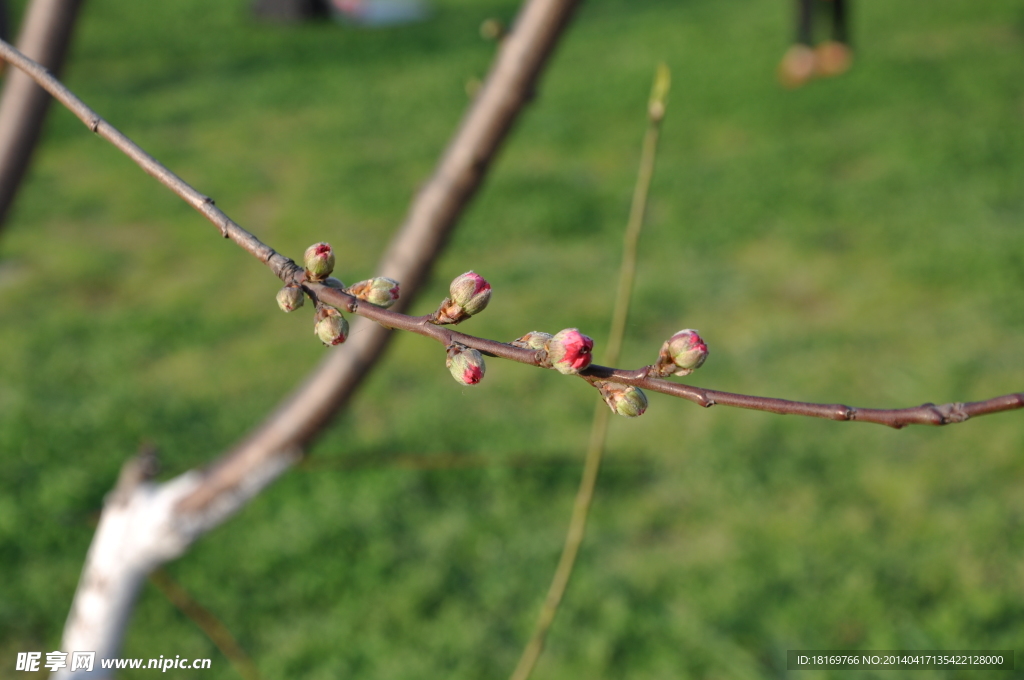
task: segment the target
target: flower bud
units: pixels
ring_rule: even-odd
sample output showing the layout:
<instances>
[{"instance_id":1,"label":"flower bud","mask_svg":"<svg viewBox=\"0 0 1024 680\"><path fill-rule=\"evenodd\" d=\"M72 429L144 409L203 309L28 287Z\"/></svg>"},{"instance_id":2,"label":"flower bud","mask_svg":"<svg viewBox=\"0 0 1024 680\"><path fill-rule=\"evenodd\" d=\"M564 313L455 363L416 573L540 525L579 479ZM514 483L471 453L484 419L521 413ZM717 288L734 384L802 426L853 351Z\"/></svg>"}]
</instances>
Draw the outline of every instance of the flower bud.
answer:
<instances>
[{"instance_id":1,"label":"flower bud","mask_svg":"<svg viewBox=\"0 0 1024 680\"><path fill-rule=\"evenodd\" d=\"M488 304L491 294L491 286L485 279L474 272L470 271L453 280L450 286L451 301L462 308L465 313L470 316L475 315L483 310Z\"/></svg>"},{"instance_id":2,"label":"flower bud","mask_svg":"<svg viewBox=\"0 0 1024 680\"><path fill-rule=\"evenodd\" d=\"M514 341L510 344L516 347L535 350L541 350L545 348L547 341L554 337L550 334L537 331L532 331Z\"/></svg>"},{"instance_id":3,"label":"flower bud","mask_svg":"<svg viewBox=\"0 0 1024 680\"><path fill-rule=\"evenodd\" d=\"M345 286L343 282L339 279L334 277L329 277L322 281L325 286L339 290L345 291Z\"/></svg>"},{"instance_id":4,"label":"flower bud","mask_svg":"<svg viewBox=\"0 0 1024 680\"><path fill-rule=\"evenodd\" d=\"M545 347L547 354L547 362L553 368L564 374L576 374L588 367L592 360L593 340L575 328L562 330L547 340Z\"/></svg>"},{"instance_id":5,"label":"flower bud","mask_svg":"<svg viewBox=\"0 0 1024 680\"><path fill-rule=\"evenodd\" d=\"M391 307L399 298L400 286L398 282L392 279L384 277L377 277L372 279L358 282L352 285L348 290L349 294L375 305L385 308Z\"/></svg>"},{"instance_id":6,"label":"flower bud","mask_svg":"<svg viewBox=\"0 0 1024 680\"><path fill-rule=\"evenodd\" d=\"M489 301L491 293L491 286L484 278L471 271L454 278L450 286L450 296L443 301L436 312L431 316L431 323L442 325L447 324L457 324L478 313L486 307Z\"/></svg>"},{"instance_id":7,"label":"flower bud","mask_svg":"<svg viewBox=\"0 0 1024 680\"><path fill-rule=\"evenodd\" d=\"M486 369L483 357L478 350L469 348L459 344L453 344L447 351L446 364L455 380L464 385L474 385L480 382L484 375Z\"/></svg>"},{"instance_id":8,"label":"flower bud","mask_svg":"<svg viewBox=\"0 0 1024 680\"><path fill-rule=\"evenodd\" d=\"M304 295L300 287L294 286L286 286L279 290L276 296L276 301L283 312L290 312L303 306L304 302Z\"/></svg>"},{"instance_id":9,"label":"flower bud","mask_svg":"<svg viewBox=\"0 0 1024 680\"><path fill-rule=\"evenodd\" d=\"M333 250L330 245L324 242L320 242L311 246L305 251L304 258L304 263L308 279L312 281L322 281L332 273L335 263L335 256Z\"/></svg>"},{"instance_id":10,"label":"flower bud","mask_svg":"<svg viewBox=\"0 0 1024 680\"><path fill-rule=\"evenodd\" d=\"M324 345L331 346L343 343L347 338L349 331L349 324L340 311L327 305L321 305L317 311L314 331Z\"/></svg>"},{"instance_id":11,"label":"flower bud","mask_svg":"<svg viewBox=\"0 0 1024 680\"><path fill-rule=\"evenodd\" d=\"M605 402L614 413L627 417L638 417L646 411L648 405L648 401L643 391L636 387L615 383L601 382L596 384Z\"/></svg>"},{"instance_id":12,"label":"flower bud","mask_svg":"<svg viewBox=\"0 0 1024 680\"><path fill-rule=\"evenodd\" d=\"M709 353L706 345L695 329L685 329L676 333L668 340L662 346L656 368L661 376L666 376L670 375L683 376L690 374L704 363Z\"/></svg>"}]
</instances>

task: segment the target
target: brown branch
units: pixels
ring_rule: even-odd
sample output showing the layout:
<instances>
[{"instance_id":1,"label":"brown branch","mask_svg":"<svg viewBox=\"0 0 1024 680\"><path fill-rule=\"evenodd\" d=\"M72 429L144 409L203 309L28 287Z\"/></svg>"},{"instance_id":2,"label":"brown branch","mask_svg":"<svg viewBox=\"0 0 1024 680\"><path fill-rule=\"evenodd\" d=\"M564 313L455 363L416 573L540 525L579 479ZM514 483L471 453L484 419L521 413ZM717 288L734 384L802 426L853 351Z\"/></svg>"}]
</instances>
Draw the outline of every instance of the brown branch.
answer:
<instances>
[{"instance_id":1,"label":"brown branch","mask_svg":"<svg viewBox=\"0 0 1024 680\"><path fill-rule=\"evenodd\" d=\"M387 342L387 332L380 328L357 334L345 353L335 352L258 430L211 469L208 480L188 501L185 508L201 508L226 489L237 486L257 460L291 451L310 442L352 393ZM488 84L457 134L433 179L421 191L379 269L382 274L402 281L407 292L416 290L454 223L454 202L441 199L444 187L463 196L463 208L480 181L481 155L461 148L486 141L495 152L501 140L484 134L476 120L487 101L490 114L500 118L493 128L508 131L506 101L491 104L486 94L500 89ZM942 425L961 422L971 417L1024 408L1024 393L1008 394L978 402L924 405L899 409L856 408L840 404L820 404L724 392L676 383L649 376L649 367L627 370L593 365L581 374L584 378L610 380L689 400L705 407L720 405L784 414L881 424L896 428L912 424ZM303 272L292 260L281 255L231 220L208 198L191 187L92 111L46 70L0 40L0 57L27 73L98 134L136 161L140 166L204 215L229 238L266 264L282 281L299 283ZM310 292L327 303L378 322L382 327L402 329L434 338L446 346L455 341L493 356L536 366L542 365L538 353L429 324L426 317L413 317L363 303L340 291L318 284L306 284ZM547 3L534 0L524 10L524 17L534 10L552 25L563 26L576 2ZM488 82L500 75L517 82L520 106L525 102L530 89L503 69L504 60L522 57L523 49L509 37ZM459 166L465 173L460 179L450 166ZM547 55L552 45L535 47ZM545 33L552 42L558 35L549 31ZM407 305L412 296L408 293L400 303Z\"/></svg>"},{"instance_id":2,"label":"brown branch","mask_svg":"<svg viewBox=\"0 0 1024 680\"><path fill-rule=\"evenodd\" d=\"M589 381L606 380L626 384L688 400L705 407L722 405L787 415L797 415L841 421L855 421L882 424L898 429L911 424L941 425L962 422L971 417L1024 408L1024 393L1009 394L978 402L937 405L930 403L915 407L896 409L856 408L840 404L821 404L730 393L677 383L651 376L651 366L628 370L592 364L579 375ZM473 336L429 323L429 316L412 317L362 302L344 292L319 284L305 284L306 289L325 303L371 319L385 326L420 334L434 339L446 347L454 342L476 349L487 355L535 366L543 366L543 357L536 351L515 347L509 344Z\"/></svg>"}]
</instances>

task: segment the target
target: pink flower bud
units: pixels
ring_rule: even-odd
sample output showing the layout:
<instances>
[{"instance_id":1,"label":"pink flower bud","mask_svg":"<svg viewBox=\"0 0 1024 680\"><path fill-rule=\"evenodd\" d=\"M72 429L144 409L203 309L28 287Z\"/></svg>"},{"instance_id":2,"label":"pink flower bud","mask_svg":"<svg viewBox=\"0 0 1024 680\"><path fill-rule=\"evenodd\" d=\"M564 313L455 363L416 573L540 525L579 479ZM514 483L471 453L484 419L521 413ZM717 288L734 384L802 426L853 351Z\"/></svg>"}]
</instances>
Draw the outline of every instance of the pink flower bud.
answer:
<instances>
[{"instance_id":1,"label":"pink flower bud","mask_svg":"<svg viewBox=\"0 0 1024 680\"><path fill-rule=\"evenodd\" d=\"M351 295L375 305L385 308L391 307L399 298L400 286L398 282L392 279L384 277L377 277L372 279L358 282L352 285L348 290Z\"/></svg>"},{"instance_id":2,"label":"pink flower bud","mask_svg":"<svg viewBox=\"0 0 1024 680\"><path fill-rule=\"evenodd\" d=\"M459 344L453 344L447 351L446 364L455 380L464 385L475 385L481 381L485 373L486 369L482 354L478 350L469 348Z\"/></svg>"},{"instance_id":3,"label":"pink flower bud","mask_svg":"<svg viewBox=\"0 0 1024 680\"><path fill-rule=\"evenodd\" d=\"M604 400L614 413L627 417L638 417L646 411L648 405L648 401L643 391L634 386L629 386L616 383L599 382L595 384L599 389Z\"/></svg>"},{"instance_id":4,"label":"pink flower bud","mask_svg":"<svg viewBox=\"0 0 1024 680\"><path fill-rule=\"evenodd\" d=\"M670 375L683 376L690 374L704 363L709 353L706 345L695 329L685 329L676 333L664 343L660 351L658 362L655 367L661 376L666 376Z\"/></svg>"},{"instance_id":5,"label":"pink flower bud","mask_svg":"<svg viewBox=\"0 0 1024 680\"><path fill-rule=\"evenodd\" d=\"M554 368L564 374L576 374L588 367L592 360L593 340L575 328L562 330L547 340L545 347L547 354L547 362Z\"/></svg>"},{"instance_id":6,"label":"pink flower bud","mask_svg":"<svg viewBox=\"0 0 1024 680\"><path fill-rule=\"evenodd\" d=\"M491 294L491 286L485 279L474 272L470 271L453 280L450 286L451 301L462 308L466 315L472 316L482 311L488 304Z\"/></svg>"},{"instance_id":7,"label":"pink flower bud","mask_svg":"<svg viewBox=\"0 0 1024 680\"><path fill-rule=\"evenodd\" d=\"M470 271L454 279L450 286L450 296L443 301L436 312L431 316L431 323L442 325L447 324L457 324L478 313L486 307L489 301L491 293L490 283L474 272Z\"/></svg>"},{"instance_id":8,"label":"pink flower bud","mask_svg":"<svg viewBox=\"0 0 1024 680\"><path fill-rule=\"evenodd\" d=\"M545 348L547 341L554 337L550 334L537 331L532 331L514 341L510 344L516 347L535 350L541 350Z\"/></svg>"},{"instance_id":9,"label":"pink flower bud","mask_svg":"<svg viewBox=\"0 0 1024 680\"><path fill-rule=\"evenodd\" d=\"M276 300L280 308L285 312L290 312L303 306L304 302L304 296L302 290L296 286L286 286L279 290L276 296Z\"/></svg>"},{"instance_id":10,"label":"pink flower bud","mask_svg":"<svg viewBox=\"0 0 1024 680\"><path fill-rule=\"evenodd\" d=\"M304 257L304 263L308 280L317 282L322 281L332 273L335 263L335 256L333 250L329 244L322 242L310 246L305 252Z\"/></svg>"},{"instance_id":11,"label":"pink flower bud","mask_svg":"<svg viewBox=\"0 0 1024 680\"><path fill-rule=\"evenodd\" d=\"M340 311L327 305L322 305L318 308L315 318L315 333L325 345L330 346L341 344L346 341L349 331L349 324Z\"/></svg>"}]
</instances>

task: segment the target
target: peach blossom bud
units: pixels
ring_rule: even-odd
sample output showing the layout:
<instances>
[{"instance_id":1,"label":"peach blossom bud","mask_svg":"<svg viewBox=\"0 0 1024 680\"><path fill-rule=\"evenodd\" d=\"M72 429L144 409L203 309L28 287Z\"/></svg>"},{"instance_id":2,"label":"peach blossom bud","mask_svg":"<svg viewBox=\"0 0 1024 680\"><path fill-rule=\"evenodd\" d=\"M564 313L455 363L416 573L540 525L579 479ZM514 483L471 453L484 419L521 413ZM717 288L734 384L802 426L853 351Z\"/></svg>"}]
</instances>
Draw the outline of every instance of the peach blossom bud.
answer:
<instances>
[{"instance_id":1,"label":"peach blossom bud","mask_svg":"<svg viewBox=\"0 0 1024 680\"><path fill-rule=\"evenodd\" d=\"M643 391L634 386L629 386L616 383L601 382L596 383L606 403L614 413L627 417L638 417L646 411L648 405L648 401Z\"/></svg>"},{"instance_id":2,"label":"peach blossom bud","mask_svg":"<svg viewBox=\"0 0 1024 680\"><path fill-rule=\"evenodd\" d=\"M662 376L672 375L683 376L690 374L704 363L709 353L706 345L695 329L685 329L676 333L663 344L656 367Z\"/></svg>"},{"instance_id":3,"label":"peach blossom bud","mask_svg":"<svg viewBox=\"0 0 1024 680\"><path fill-rule=\"evenodd\" d=\"M547 340L545 347L547 354L547 362L554 368L564 374L576 374L588 367L592 360L593 340L575 328L562 330Z\"/></svg>"},{"instance_id":4,"label":"peach blossom bud","mask_svg":"<svg viewBox=\"0 0 1024 680\"><path fill-rule=\"evenodd\" d=\"M459 344L454 344L447 349L446 364L455 380L464 385L475 385L482 380L486 369L482 354L478 350L469 348Z\"/></svg>"},{"instance_id":5,"label":"peach blossom bud","mask_svg":"<svg viewBox=\"0 0 1024 680\"><path fill-rule=\"evenodd\" d=\"M482 311L488 304L491 294L491 286L484 278L472 271L469 271L453 280L450 286L451 301L460 307L469 316L475 315Z\"/></svg>"},{"instance_id":6,"label":"peach blossom bud","mask_svg":"<svg viewBox=\"0 0 1024 680\"><path fill-rule=\"evenodd\" d=\"M322 305L317 309L314 332L326 346L331 346L343 343L347 338L349 331L349 324L341 312L333 307Z\"/></svg>"},{"instance_id":7,"label":"peach blossom bud","mask_svg":"<svg viewBox=\"0 0 1024 680\"><path fill-rule=\"evenodd\" d=\"M348 290L351 295L375 305L385 308L391 307L399 298L400 286L398 282L392 279L384 277L377 277L372 279L358 282L352 285Z\"/></svg>"},{"instance_id":8,"label":"peach blossom bud","mask_svg":"<svg viewBox=\"0 0 1024 680\"><path fill-rule=\"evenodd\" d=\"M553 336L547 333L536 331L532 331L514 341L510 344L514 346L527 349L540 350L545 349L546 344Z\"/></svg>"},{"instance_id":9,"label":"peach blossom bud","mask_svg":"<svg viewBox=\"0 0 1024 680\"><path fill-rule=\"evenodd\" d=\"M322 281L332 273L335 263L335 255L330 245L324 242L320 242L311 246L305 251L304 258L304 263L308 279L317 282Z\"/></svg>"},{"instance_id":10,"label":"peach blossom bud","mask_svg":"<svg viewBox=\"0 0 1024 680\"><path fill-rule=\"evenodd\" d=\"M300 287L294 286L286 286L279 290L276 296L276 301L283 312L290 312L303 306L304 302L304 295Z\"/></svg>"}]
</instances>

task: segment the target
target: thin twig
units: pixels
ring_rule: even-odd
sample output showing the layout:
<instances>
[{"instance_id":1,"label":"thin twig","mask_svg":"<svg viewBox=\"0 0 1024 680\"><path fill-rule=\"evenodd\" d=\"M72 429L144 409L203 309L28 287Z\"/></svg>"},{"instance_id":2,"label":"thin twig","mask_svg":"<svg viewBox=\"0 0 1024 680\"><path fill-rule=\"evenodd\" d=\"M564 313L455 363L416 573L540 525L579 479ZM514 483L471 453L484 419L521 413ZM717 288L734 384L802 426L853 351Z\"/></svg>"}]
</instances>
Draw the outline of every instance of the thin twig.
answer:
<instances>
[{"instance_id":1,"label":"thin twig","mask_svg":"<svg viewBox=\"0 0 1024 680\"><path fill-rule=\"evenodd\" d=\"M240 676L246 680L261 680L261 676L256 666L228 629L214 614L204 607L183 587L161 567L150 573L149 580L168 600L199 627L229 661Z\"/></svg>"},{"instance_id":2,"label":"thin twig","mask_svg":"<svg viewBox=\"0 0 1024 680\"><path fill-rule=\"evenodd\" d=\"M577 557L585 535L586 526L602 462L609 420L609 409L603 402L597 402L581 480L576 497L561 556L533 632L512 675L510 680L528 680L544 648L547 636L572 576ZM657 145L670 79L668 67L661 63L657 70L648 107L648 123L643 143L639 170L630 213L624 236L623 253L605 361L610 364L617 363L623 342L635 275L639 239L645 217L650 185L656 159Z\"/></svg>"},{"instance_id":3,"label":"thin twig","mask_svg":"<svg viewBox=\"0 0 1024 680\"><path fill-rule=\"evenodd\" d=\"M704 407L720 405L784 414L881 424L896 428L912 424L942 425L961 422L976 416L1024 408L1024 393L1012 393L981 401L938 405L928 403L915 407L896 409L856 408L841 404L821 404L722 392L649 377L647 366L633 371L593 365L580 375L587 379L611 380L692 401ZM218 209L212 200L195 190L96 114L45 69L1 40L0 57L28 74L98 134L137 162L143 169L181 197L220 229L221 233L266 264L280 278L289 284L301 281L301 267L264 244ZM404 245L390 249L381 272L386 276L410 257L425 230L416 215L442 210L445 222L451 207L439 188L447 186L467 200L464 186L477 187L481 178L472 170L487 167L477 151L463 150L453 143L436 176L437 196L425 189L418 198L401 235L414 237L397 239ZM425 322L425 317L412 317L364 304L340 291L313 283L309 288L325 302L376 321L385 327L410 331L435 338L447 346L454 340L494 356L537 366L541 363L535 352L433 326ZM272 455L298 443L307 443L336 409L323 406L324 398L317 395L305 400L294 397L278 410L292 413L312 402L311 415L301 424L286 427L269 423L255 433L234 452L260 441L261 455ZM566 0L545 18L552 27L546 34L553 41L577 2ZM444 170L454 157L460 160L461 166L470 168L468 179L453 180ZM492 76L502 72L501 58L510 54L508 62L522 56L508 39ZM497 145L492 136L476 133L477 123L468 117L459 135L475 133ZM359 358L350 372L360 378L368 367L366 359ZM433 235L431 252L436 252L446 233L441 230ZM514 73L509 79L525 88L533 84ZM416 266L412 279L422 279L427 266ZM375 348L370 356L375 357L387 334L382 334ZM553 44L546 44L536 48L547 56ZM495 131L507 132L507 123L495 124ZM486 86L480 97L498 88ZM272 441L266 441L270 430L277 432ZM216 469L225 470L226 463Z\"/></svg>"}]
</instances>

